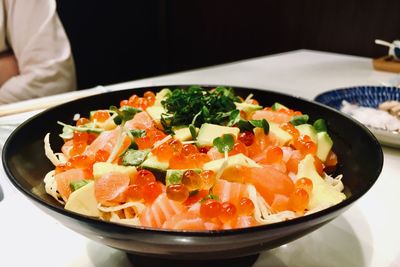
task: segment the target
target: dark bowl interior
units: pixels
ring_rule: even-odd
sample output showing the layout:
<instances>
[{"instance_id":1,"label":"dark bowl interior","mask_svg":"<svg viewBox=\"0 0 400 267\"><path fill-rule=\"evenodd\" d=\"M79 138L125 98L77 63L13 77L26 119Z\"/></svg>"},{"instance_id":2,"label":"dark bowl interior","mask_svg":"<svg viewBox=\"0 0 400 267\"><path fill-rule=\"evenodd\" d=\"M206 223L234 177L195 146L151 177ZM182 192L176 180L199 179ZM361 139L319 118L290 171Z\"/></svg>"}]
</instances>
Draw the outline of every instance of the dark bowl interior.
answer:
<instances>
[{"instance_id":1,"label":"dark bowl interior","mask_svg":"<svg viewBox=\"0 0 400 267\"><path fill-rule=\"evenodd\" d=\"M343 180L347 199L338 205L305 217L279 223L243 229L203 232L171 231L138 227L130 227L98 220L67 211L50 197L45 194L42 180L47 172L54 168L44 154L43 139L46 133L51 133L51 143L54 151L59 151L63 141L58 136L62 128L56 122L72 123L73 114L79 113L85 116L93 109L107 108L111 105L118 105L121 99L126 99L134 93L141 94L150 89L156 91L166 86L128 90L106 93L77 100L49 109L30 119L15 130L7 140L3 150L2 159L5 170L13 185L41 209L52 216L71 229L95 241L132 253L159 257L185 259L222 259L249 255L287 243L315 230L339 215L370 189L377 179L382 169L383 157L381 147L373 135L362 125L330 108L314 102L274 92L254 89L235 88L236 93L244 97L251 93L264 105L271 105L277 101L294 109L300 110L309 115L312 121L318 118L326 118L334 145L334 150L337 154L340 162L336 170L337 174L344 174Z\"/></svg>"}]
</instances>

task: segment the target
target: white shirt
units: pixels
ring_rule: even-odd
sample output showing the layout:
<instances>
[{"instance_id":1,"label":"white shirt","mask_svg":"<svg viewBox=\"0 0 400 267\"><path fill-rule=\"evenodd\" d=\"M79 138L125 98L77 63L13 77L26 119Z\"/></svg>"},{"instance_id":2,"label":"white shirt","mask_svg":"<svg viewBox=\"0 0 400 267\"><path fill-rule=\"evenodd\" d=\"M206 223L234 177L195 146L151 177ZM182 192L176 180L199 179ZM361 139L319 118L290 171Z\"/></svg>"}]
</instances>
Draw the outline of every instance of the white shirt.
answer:
<instances>
[{"instance_id":1,"label":"white shirt","mask_svg":"<svg viewBox=\"0 0 400 267\"><path fill-rule=\"evenodd\" d=\"M0 88L0 104L4 104L74 90L76 89L76 79L74 66L69 43L65 32L56 12L56 4L54 0L0 0L0 53L11 49L17 59L20 75L12 77L3 84Z\"/></svg>"}]
</instances>

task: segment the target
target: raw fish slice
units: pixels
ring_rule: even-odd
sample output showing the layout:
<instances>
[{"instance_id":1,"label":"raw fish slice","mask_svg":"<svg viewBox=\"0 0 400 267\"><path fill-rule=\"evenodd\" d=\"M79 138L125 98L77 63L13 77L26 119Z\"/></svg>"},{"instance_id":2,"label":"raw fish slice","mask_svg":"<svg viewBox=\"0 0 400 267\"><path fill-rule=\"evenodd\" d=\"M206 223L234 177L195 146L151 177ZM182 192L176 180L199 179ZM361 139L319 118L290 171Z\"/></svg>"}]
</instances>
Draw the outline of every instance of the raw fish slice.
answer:
<instances>
[{"instance_id":1,"label":"raw fish slice","mask_svg":"<svg viewBox=\"0 0 400 267\"><path fill-rule=\"evenodd\" d=\"M80 169L71 169L64 172L58 173L60 174L55 175L55 179L57 184L57 189L60 194L63 198L66 201L72 192L70 185L71 182L77 181L85 179L89 179L89 178L84 170Z\"/></svg>"},{"instance_id":2,"label":"raw fish slice","mask_svg":"<svg viewBox=\"0 0 400 267\"><path fill-rule=\"evenodd\" d=\"M241 198L246 197L248 197L247 189L247 185L240 183L235 182L231 182L221 179L219 179L213 189L213 194L217 196L221 202L229 202L237 206Z\"/></svg>"},{"instance_id":3,"label":"raw fish slice","mask_svg":"<svg viewBox=\"0 0 400 267\"><path fill-rule=\"evenodd\" d=\"M125 123L125 127L131 130L134 129L138 129L145 130L154 127L154 123L152 119L148 114L147 112L140 112L135 115L133 119L130 120Z\"/></svg>"},{"instance_id":4,"label":"raw fish slice","mask_svg":"<svg viewBox=\"0 0 400 267\"><path fill-rule=\"evenodd\" d=\"M183 213L187 211L186 207L180 203L169 199L168 198L165 193L162 193L153 203L145 208L140 217L140 221L143 226L154 227L161 228L165 221L175 215Z\"/></svg>"}]
</instances>

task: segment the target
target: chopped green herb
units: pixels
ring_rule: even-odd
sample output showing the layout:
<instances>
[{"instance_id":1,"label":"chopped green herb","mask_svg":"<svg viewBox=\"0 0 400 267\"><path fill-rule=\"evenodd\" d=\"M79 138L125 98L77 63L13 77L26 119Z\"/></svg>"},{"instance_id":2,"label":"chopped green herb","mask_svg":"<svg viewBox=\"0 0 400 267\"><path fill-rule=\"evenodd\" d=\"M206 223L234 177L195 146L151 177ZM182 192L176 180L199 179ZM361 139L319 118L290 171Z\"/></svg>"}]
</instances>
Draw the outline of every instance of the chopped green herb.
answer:
<instances>
[{"instance_id":1,"label":"chopped green herb","mask_svg":"<svg viewBox=\"0 0 400 267\"><path fill-rule=\"evenodd\" d=\"M317 132L327 132L327 127L326 123L324 119L318 119L314 122L313 126Z\"/></svg>"},{"instance_id":2,"label":"chopped green herb","mask_svg":"<svg viewBox=\"0 0 400 267\"><path fill-rule=\"evenodd\" d=\"M139 166L145 159L150 151L149 149L141 150L128 149L123 156L122 161L122 165L127 166Z\"/></svg>"},{"instance_id":3,"label":"chopped green herb","mask_svg":"<svg viewBox=\"0 0 400 267\"><path fill-rule=\"evenodd\" d=\"M219 201L219 197L218 196L211 193L208 194L208 195L203 198L200 202L200 203L204 203L206 200L210 199L214 200Z\"/></svg>"},{"instance_id":4,"label":"chopped green herb","mask_svg":"<svg viewBox=\"0 0 400 267\"><path fill-rule=\"evenodd\" d=\"M173 184L181 184L182 177L183 173L183 171L177 170L174 171L169 174L167 178L166 176L166 184L167 186Z\"/></svg>"},{"instance_id":5,"label":"chopped green herb","mask_svg":"<svg viewBox=\"0 0 400 267\"><path fill-rule=\"evenodd\" d=\"M73 137L74 131L71 127L65 126L63 128L63 132L60 134L59 135L61 138L66 139L72 139Z\"/></svg>"},{"instance_id":6,"label":"chopped green herb","mask_svg":"<svg viewBox=\"0 0 400 267\"><path fill-rule=\"evenodd\" d=\"M69 125L59 121L57 121L58 124L64 126L63 128L63 132L59 135L60 137L66 139L70 139L73 137L73 133L74 131L81 132L93 133L98 134L104 131L103 129L99 128L92 127L86 126L75 126Z\"/></svg>"},{"instance_id":7,"label":"chopped green herb","mask_svg":"<svg viewBox=\"0 0 400 267\"><path fill-rule=\"evenodd\" d=\"M206 90L199 86L192 86L186 89L178 88L173 90L161 103L167 112L161 115L161 122L165 130L170 131L173 126L186 125L192 124L196 127L199 127L206 122L214 124L226 125L230 120L231 111L236 109L234 102L240 102L239 98L234 95L232 88L218 87L213 90Z\"/></svg>"},{"instance_id":8,"label":"chopped green herb","mask_svg":"<svg viewBox=\"0 0 400 267\"><path fill-rule=\"evenodd\" d=\"M254 126L258 128L262 128L263 129L265 134L268 134L269 132L269 124L266 119L263 119L259 120L250 120L250 123Z\"/></svg>"},{"instance_id":9,"label":"chopped green herb","mask_svg":"<svg viewBox=\"0 0 400 267\"><path fill-rule=\"evenodd\" d=\"M82 179L84 180L73 181L69 183L71 184L69 185L71 190L74 191L75 191L89 183L89 182L90 181Z\"/></svg>"},{"instance_id":10,"label":"chopped green herb","mask_svg":"<svg viewBox=\"0 0 400 267\"><path fill-rule=\"evenodd\" d=\"M307 123L309 118L309 116L305 114L303 115L301 115L293 116L291 120L290 119L290 123L291 123L295 126Z\"/></svg>"},{"instance_id":11,"label":"chopped green herb","mask_svg":"<svg viewBox=\"0 0 400 267\"><path fill-rule=\"evenodd\" d=\"M252 131L252 130L256 127L249 122L250 121L244 120L239 120L237 124L237 126L240 130L240 132Z\"/></svg>"},{"instance_id":12,"label":"chopped green herb","mask_svg":"<svg viewBox=\"0 0 400 267\"><path fill-rule=\"evenodd\" d=\"M130 134L131 133L133 137L137 138L144 137L146 135L146 131L145 130L133 129L134 130L130 130Z\"/></svg>"},{"instance_id":13,"label":"chopped green herb","mask_svg":"<svg viewBox=\"0 0 400 267\"><path fill-rule=\"evenodd\" d=\"M265 134L268 134L269 132L269 123L264 119L260 120L252 120L248 121L244 120L240 120L237 124L241 132L251 131L256 127L261 128L263 129Z\"/></svg>"},{"instance_id":14,"label":"chopped green herb","mask_svg":"<svg viewBox=\"0 0 400 267\"><path fill-rule=\"evenodd\" d=\"M117 115L114 119L114 123L118 125L122 124L129 120L131 120L134 116L136 114L142 112L142 111L143 110L128 106L124 106L119 109L115 106L110 106L109 110L116 113Z\"/></svg>"},{"instance_id":15,"label":"chopped green herb","mask_svg":"<svg viewBox=\"0 0 400 267\"><path fill-rule=\"evenodd\" d=\"M229 117L230 120L229 121L227 125L228 126L230 127L236 124L240 121L240 110L236 109L232 111L231 110Z\"/></svg>"},{"instance_id":16,"label":"chopped green herb","mask_svg":"<svg viewBox=\"0 0 400 267\"><path fill-rule=\"evenodd\" d=\"M224 153L228 152L232 150L234 145L234 139L233 135L229 134L225 134L221 137L218 137L213 140L213 145L217 148L220 153Z\"/></svg>"},{"instance_id":17,"label":"chopped green herb","mask_svg":"<svg viewBox=\"0 0 400 267\"><path fill-rule=\"evenodd\" d=\"M287 109L285 110L289 109L287 107L283 105L278 102L275 102L271 107L272 110L275 111L282 109Z\"/></svg>"},{"instance_id":18,"label":"chopped green herb","mask_svg":"<svg viewBox=\"0 0 400 267\"><path fill-rule=\"evenodd\" d=\"M197 134L195 126L192 124L189 125L189 130L193 140L196 140L197 138Z\"/></svg>"}]
</instances>

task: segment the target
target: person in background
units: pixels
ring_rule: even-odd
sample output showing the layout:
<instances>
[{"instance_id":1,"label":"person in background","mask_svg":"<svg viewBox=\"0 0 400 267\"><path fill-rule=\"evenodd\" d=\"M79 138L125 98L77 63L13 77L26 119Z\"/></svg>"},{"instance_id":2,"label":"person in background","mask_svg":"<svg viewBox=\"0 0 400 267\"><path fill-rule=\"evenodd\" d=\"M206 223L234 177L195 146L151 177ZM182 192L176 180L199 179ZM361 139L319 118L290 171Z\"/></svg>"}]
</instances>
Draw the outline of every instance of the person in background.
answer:
<instances>
[{"instance_id":1,"label":"person in background","mask_svg":"<svg viewBox=\"0 0 400 267\"><path fill-rule=\"evenodd\" d=\"M70 45L65 32L56 12L56 4L54 0L0 0L0 104L5 104L28 99L61 93L68 91L76 90L76 81L75 70Z\"/></svg>"}]
</instances>

